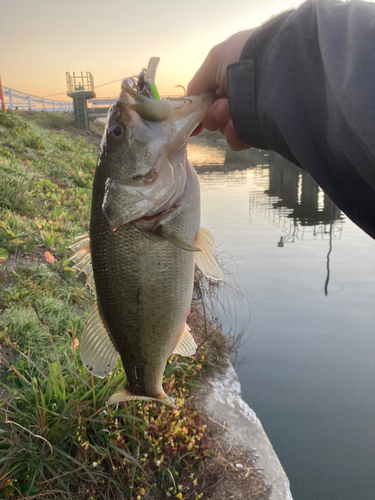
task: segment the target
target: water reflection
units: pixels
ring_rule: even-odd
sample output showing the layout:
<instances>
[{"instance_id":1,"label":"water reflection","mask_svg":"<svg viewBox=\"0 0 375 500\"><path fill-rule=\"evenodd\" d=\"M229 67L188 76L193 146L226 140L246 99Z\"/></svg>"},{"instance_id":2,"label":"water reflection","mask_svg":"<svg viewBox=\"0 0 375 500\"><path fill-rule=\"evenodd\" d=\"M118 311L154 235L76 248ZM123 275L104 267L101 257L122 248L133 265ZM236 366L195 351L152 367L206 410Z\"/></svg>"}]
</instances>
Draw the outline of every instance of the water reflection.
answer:
<instances>
[{"instance_id":1,"label":"water reflection","mask_svg":"<svg viewBox=\"0 0 375 500\"><path fill-rule=\"evenodd\" d=\"M262 150L251 149L240 154L235 153L222 145L206 142L202 148L202 143L189 144L189 158L199 174L210 174L213 179L224 175L228 182L246 183L245 170L255 170L255 181L258 188L263 186L263 191L251 190L249 196L249 212L250 216L261 213L271 222L275 225L283 228L284 234L278 242L278 247L283 247L285 243L303 239L308 233L314 238L340 238L343 224L343 219L341 211L306 172L272 152L267 153Z\"/></svg>"},{"instance_id":2,"label":"water reflection","mask_svg":"<svg viewBox=\"0 0 375 500\"><path fill-rule=\"evenodd\" d=\"M299 222L300 226L316 226L320 224L329 224L342 220L341 212L328 196L321 190L316 182L303 170L279 158L278 158L268 166L269 172L269 189L265 191L269 197L277 197L278 201L273 204L273 208L285 207L291 211L287 216Z\"/></svg>"},{"instance_id":3,"label":"water reflection","mask_svg":"<svg viewBox=\"0 0 375 500\"><path fill-rule=\"evenodd\" d=\"M238 369L244 399L257 413L289 477L294 498L306 500L351 500L355 499L368 500L375 498L374 425L375 400L374 367L374 313L375 293L374 260L375 242L348 219L304 172L273 154L255 150L235 154L213 144L195 142L194 148L189 150L189 159L199 172L202 192L202 224L213 233L222 250L234 253L232 270L238 284L248 300L249 307L236 309L238 323L244 323L251 313L250 327L238 354L251 362ZM228 314L220 314L225 332L235 328L235 316ZM211 156L216 147L219 156Z\"/></svg>"},{"instance_id":4,"label":"water reflection","mask_svg":"<svg viewBox=\"0 0 375 500\"><path fill-rule=\"evenodd\" d=\"M269 161L273 161L280 157L272 152L266 153L262 150L254 149L249 150L238 153L232 151L227 147L225 142L213 142L207 141L195 140L189 142L188 151L189 160L193 166L198 168L200 173L239 171L261 166L268 166Z\"/></svg>"},{"instance_id":5,"label":"water reflection","mask_svg":"<svg viewBox=\"0 0 375 500\"><path fill-rule=\"evenodd\" d=\"M258 414L291 481L292 492L295 499L311 500L354 499L369 500L374 498L375 463L373 457L375 396L373 367L375 282L374 277L374 241L347 219L306 173L271 153L253 150L237 155L214 144L196 142L194 148L189 150L189 159L200 174L202 197L202 224L213 233L220 248L235 253L232 269L239 286L246 294L250 306L236 311L238 323L251 314L249 333L238 354L251 362L238 369L244 398ZM219 317L226 331L235 328L235 317L223 314ZM211 156L217 147L220 156Z\"/></svg>"},{"instance_id":6,"label":"water reflection","mask_svg":"<svg viewBox=\"0 0 375 500\"><path fill-rule=\"evenodd\" d=\"M274 225L282 229L283 234L277 242L278 248L283 248L286 243L295 243L298 239L303 239L308 235L313 239L329 239L326 261L327 271L324 286L324 294L328 296L328 286L330 278L330 258L333 240L341 237L343 219L341 211L321 189L308 173L272 152L266 152L262 150L252 149L238 154L219 144L206 143L202 149L202 144L194 143L189 146L189 158L200 175L223 176L230 182L246 183L245 170L256 170L255 180L258 187L263 187L263 190L252 190L249 194L249 211L250 219L256 214L262 213L265 218Z\"/></svg>"},{"instance_id":7,"label":"water reflection","mask_svg":"<svg viewBox=\"0 0 375 500\"><path fill-rule=\"evenodd\" d=\"M221 166L225 163L226 157L226 153L227 149L226 144L207 141L195 140L190 140L188 147L188 154L189 160L192 165L197 165L195 164L204 165L204 164L211 165L216 165Z\"/></svg>"}]
</instances>

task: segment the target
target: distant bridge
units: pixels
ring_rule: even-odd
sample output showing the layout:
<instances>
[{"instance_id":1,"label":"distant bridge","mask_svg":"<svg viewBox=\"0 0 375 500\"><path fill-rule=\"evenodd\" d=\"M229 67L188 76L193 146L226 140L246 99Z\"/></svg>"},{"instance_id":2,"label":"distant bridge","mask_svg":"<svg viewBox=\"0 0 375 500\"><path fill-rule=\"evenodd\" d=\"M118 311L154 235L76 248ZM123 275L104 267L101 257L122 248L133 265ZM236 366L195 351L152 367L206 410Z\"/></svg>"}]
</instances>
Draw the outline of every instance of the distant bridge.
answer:
<instances>
[{"instance_id":1,"label":"distant bridge","mask_svg":"<svg viewBox=\"0 0 375 500\"><path fill-rule=\"evenodd\" d=\"M25 93L3 86L4 104L7 109L33 110L36 111L47 111L64 112L73 111L73 101L59 101L47 99Z\"/></svg>"},{"instance_id":2,"label":"distant bridge","mask_svg":"<svg viewBox=\"0 0 375 500\"><path fill-rule=\"evenodd\" d=\"M6 109L19 110L48 111L53 111L62 113L65 112L73 111L73 100L65 101L57 101L28 94L3 86L4 102ZM88 111L90 117L105 117L110 107L118 98L100 98L88 100Z\"/></svg>"},{"instance_id":3,"label":"distant bridge","mask_svg":"<svg viewBox=\"0 0 375 500\"><path fill-rule=\"evenodd\" d=\"M67 112L74 112L73 100L65 101L60 101L48 99L28 94L3 86L4 102L6 109L17 110L50 111L58 112L62 113ZM118 98L99 98L97 99L91 99L87 101L88 105L88 117L93 118L106 117L107 114L110 107Z\"/></svg>"},{"instance_id":4,"label":"distant bridge","mask_svg":"<svg viewBox=\"0 0 375 500\"><path fill-rule=\"evenodd\" d=\"M60 101L52 100L28 94L3 86L4 102L6 108L14 110L18 109L21 110L46 111L52 111L61 113L74 111L73 100L69 101ZM109 97L107 98L97 98L87 100L87 109L89 118L105 118L111 106L116 102L117 98ZM178 97L176 96L161 96L164 97Z\"/></svg>"},{"instance_id":5,"label":"distant bridge","mask_svg":"<svg viewBox=\"0 0 375 500\"><path fill-rule=\"evenodd\" d=\"M105 118L111 106L116 102L117 98L97 98L95 99L91 99L87 101L88 107L87 105L88 117L91 118Z\"/></svg>"}]
</instances>

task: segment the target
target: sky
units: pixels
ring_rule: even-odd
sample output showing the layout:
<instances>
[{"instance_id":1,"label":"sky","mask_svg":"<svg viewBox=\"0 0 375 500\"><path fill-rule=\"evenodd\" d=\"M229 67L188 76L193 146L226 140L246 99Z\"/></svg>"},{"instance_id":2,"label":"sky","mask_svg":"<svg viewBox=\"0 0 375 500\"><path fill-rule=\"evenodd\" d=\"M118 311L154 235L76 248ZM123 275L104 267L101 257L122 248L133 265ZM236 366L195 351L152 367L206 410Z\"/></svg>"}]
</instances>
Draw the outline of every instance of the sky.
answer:
<instances>
[{"instance_id":1,"label":"sky","mask_svg":"<svg viewBox=\"0 0 375 500\"><path fill-rule=\"evenodd\" d=\"M66 72L91 72L97 86L139 73L148 63L150 57L158 55L161 59L158 69L156 81L161 95L171 95L183 92L176 85L186 86L212 47L238 31L258 26L272 16L301 3L294 4L287 0L192 0L183 3L169 0L143 0L138 2L126 0L112 0L108 3L101 0L14 0L2 2L1 13L0 46L0 73L3 86L41 97L62 93L49 98L59 100L69 100L66 95ZM120 82L96 88L97 97L117 97L120 89Z\"/></svg>"}]
</instances>

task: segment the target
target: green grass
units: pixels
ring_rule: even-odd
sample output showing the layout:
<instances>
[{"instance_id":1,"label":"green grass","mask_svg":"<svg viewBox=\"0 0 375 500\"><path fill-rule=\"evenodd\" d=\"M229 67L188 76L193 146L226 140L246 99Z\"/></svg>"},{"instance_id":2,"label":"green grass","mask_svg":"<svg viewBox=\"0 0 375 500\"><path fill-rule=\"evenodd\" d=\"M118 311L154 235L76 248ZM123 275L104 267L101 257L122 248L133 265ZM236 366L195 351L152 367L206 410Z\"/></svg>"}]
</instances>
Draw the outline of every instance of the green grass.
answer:
<instances>
[{"instance_id":1,"label":"green grass","mask_svg":"<svg viewBox=\"0 0 375 500\"><path fill-rule=\"evenodd\" d=\"M44 129L35 122L12 113L0 113L0 138L2 142L0 149L0 205L3 209L0 215L0 255L2 250L8 252L14 250L18 245L18 253L31 255L37 246L52 252L67 267L67 242L72 240L74 236L88 230L92 183L97 153L94 147L86 143L85 138L79 135L72 137L65 131L57 132ZM34 113L38 118L41 113Z\"/></svg>"},{"instance_id":2,"label":"green grass","mask_svg":"<svg viewBox=\"0 0 375 500\"><path fill-rule=\"evenodd\" d=\"M194 494L194 482L197 466L208 454L204 441L205 427L199 414L187 402L191 387L202 366L183 362L175 357L169 363L164 381L169 393L174 395L179 405L179 410L153 404L137 403L129 404L122 408L105 406L110 395L125 384L125 376L120 362L107 380L90 377L80 361L77 347L72 347L71 338L65 337L59 351L50 341L50 349L55 359L38 358L33 362L29 352L16 358L14 364L8 364L2 387L12 396L0 410L0 419L5 425L0 434L0 498L12 498L12 494L37 495L44 496L60 489L63 498L126 498L137 498L158 487L167 496L182 498L182 492L189 488L196 499L201 497ZM77 478L77 468L81 472Z\"/></svg>"},{"instance_id":3,"label":"green grass","mask_svg":"<svg viewBox=\"0 0 375 500\"><path fill-rule=\"evenodd\" d=\"M18 115L19 116L25 117L27 121L31 121L39 126L43 128L49 129L68 130L73 130L75 127L74 123L70 115L58 113L48 112L41 112L28 111L24 112L19 112Z\"/></svg>"},{"instance_id":4,"label":"green grass","mask_svg":"<svg viewBox=\"0 0 375 500\"><path fill-rule=\"evenodd\" d=\"M0 207L7 208L27 213L27 212L31 207L29 200L32 195L30 189L30 185L35 177L34 173L30 171L21 164L6 161L2 163L2 172L0 175L1 188L0 193Z\"/></svg>"},{"instance_id":5,"label":"green grass","mask_svg":"<svg viewBox=\"0 0 375 500\"><path fill-rule=\"evenodd\" d=\"M176 398L179 410L155 404L137 403L114 407L106 407L107 398L126 382L120 361L108 379L102 380L91 376L82 365L79 355L79 339L93 299L70 265L68 248L75 236L88 231L92 184L98 150L90 144L90 133L79 131L68 117L53 113L8 112L0 114L0 339L1 352L0 381L3 387L0 408L0 499L27 498L69 498L90 500L103 499L174 498L194 500L202 497L195 486L198 464L209 456L202 417L193 407L189 397L203 370L222 360L222 351L202 346L198 358L187 361L174 356L170 358L165 373L164 385L167 392Z\"/></svg>"}]
</instances>

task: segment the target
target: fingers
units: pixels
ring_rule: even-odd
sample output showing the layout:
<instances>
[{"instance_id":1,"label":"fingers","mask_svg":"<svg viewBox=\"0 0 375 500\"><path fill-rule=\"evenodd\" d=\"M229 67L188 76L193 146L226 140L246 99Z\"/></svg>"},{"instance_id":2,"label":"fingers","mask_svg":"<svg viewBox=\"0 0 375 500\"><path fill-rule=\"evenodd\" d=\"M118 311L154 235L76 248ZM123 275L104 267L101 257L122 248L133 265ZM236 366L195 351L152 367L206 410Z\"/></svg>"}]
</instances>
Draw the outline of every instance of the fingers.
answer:
<instances>
[{"instance_id":1,"label":"fingers","mask_svg":"<svg viewBox=\"0 0 375 500\"><path fill-rule=\"evenodd\" d=\"M242 151L250 148L250 146L241 140L237 134L234 127L233 123L234 122L230 119L226 126L224 130L224 135L226 139L228 146L234 151Z\"/></svg>"},{"instance_id":2,"label":"fingers","mask_svg":"<svg viewBox=\"0 0 375 500\"><path fill-rule=\"evenodd\" d=\"M230 117L229 103L227 98L221 98L214 102L208 111L203 121L195 130L192 135L194 136L198 135L203 131L203 127L212 132L219 130L222 132L225 137L230 148L235 151L241 151L250 147L240 139L236 132L232 121Z\"/></svg>"},{"instance_id":3,"label":"fingers","mask_svg":"<svg viewBox=\"0 0 375 500\"><path fill-rule=\"evenodd\" d=\"M226 96L227 88L227 76L226 72L228 64L238 61L242 50L245 44L255 29L250 29L239 32L233 35L223 42L213 47L209 53L201 66L189 84L187 91L187 95L198 95L207 91L221 89Z\"/></svg>"},{"instance_id":4,"label":"fingers","mask_svg":"<svg viewBox=\"0 0 375 500\"><path fill-rule=\"evenodd\" d=\"M217 77L217 68L219 61L219 56L218 52L215 46L209 53L202 65L198 70L188 85L187 92L187 96L192 95L199 95L210 90L215 90L218 88Z\"/></svg>"},{"instance_id":5,"label":"fingers","mask_svg":"<svg viewBox=\"0 0 375 500\"><path fill-rule=\"evenodd\" d=\"M230 116L229 106L228 99L222 98L214 102L209 109L205 117L202 122L203 127L210 131L215 131L219 130L229 122Z\"/></svg>"},{"instance_id":6,"label":"fingers","mask_svg":"<svg viewBox=\"0 0 375 500\"><path fill-rule=\"evenodd\" d=\"M199 135L202 131L202 126L210 131L215 131L220 130L225 136L230 148L236 151L247 149L249 146L242 141L237 134L230 116L229 104L226 98L227 86L227 75L226 73L228 64L237 61L246 42L256 29L242 31L233 35L225 41L213 47L197 72L189 84L187 90L187 95L199 95L210 90L215 90L219 99L214 102L208 111L200 126L193 132L193 136Z\"/></svg>"},{"instance_id":7,"label":"fingers","mask_svg":"<svg viewBox=\"0 0 375 500\"><path fill-rule=\"evenodd\" d=\"M230 148L235 151L241 151L250 147L240 139L235 130L232 119L231 119L228 99L222 98L214 102L208 111L201 125L209 131L215 131L220 130L225 137Z\"/></svg>"}]
</instances>

